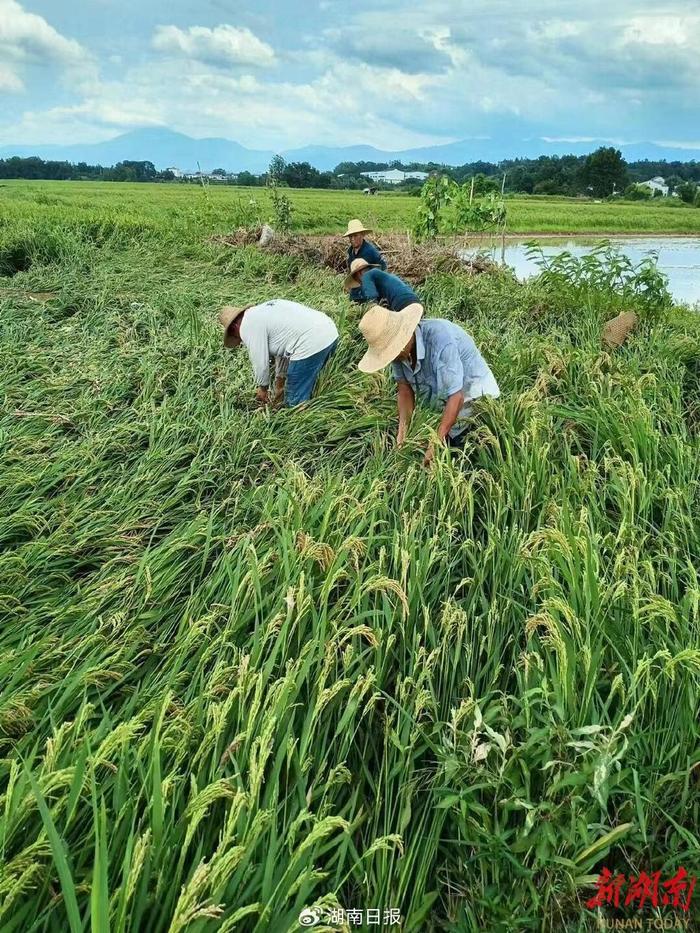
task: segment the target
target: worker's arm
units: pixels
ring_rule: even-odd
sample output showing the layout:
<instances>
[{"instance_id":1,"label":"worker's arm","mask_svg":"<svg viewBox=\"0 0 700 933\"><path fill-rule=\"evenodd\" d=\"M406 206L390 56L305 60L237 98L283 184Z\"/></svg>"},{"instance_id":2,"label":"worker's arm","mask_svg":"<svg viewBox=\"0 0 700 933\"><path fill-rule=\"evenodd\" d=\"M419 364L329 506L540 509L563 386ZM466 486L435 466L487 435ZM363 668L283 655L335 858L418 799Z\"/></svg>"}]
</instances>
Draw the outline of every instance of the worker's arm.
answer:
<instances>
[{"instance_id":1,"label":"worker's arm","mask_svg":"<svg viewBox=\"0 0 700 933\"><path fill-rule=\"evenodd\" d=\"M258 399L262 401L262 396L267 394L270 378L270 354L266 329L256 322L256 327L247 327L245 335L241 335L250 359L253 370L256 385L258 389L257 394Z\"/></svg>"},{"instance_id":2,"label":"worker's arm","mask_svg":"<svg viewBox=\"0 0 700 933\"><path fill-rule=\"evenodd\" d=\"M440 441L444 443L447 436L457 420L464 403L464 394L461 389L448 398L445 406L440 424L438 428L438 436Z\"/></svg>"},{"instance_id":3,"label":"worker's arm","mask_svg":"<svg viewBox=\"0 0 700 933\"><path fill-rule=\"evenodd\" d=\"M350 290L349 295L350 300L356 303L364 303L366 299L363 294L362 288L359 286Z\"/></svg>"},{"instance_id":4,"label":"worker's arm","mask_svg":"<svg viewBox=\"0 0 700 933\"><path fill-rule=\"evenodd\" d=\"M399 418L397 437L397 446L401 446L404 443L406 434L415 408L415 394L408 382L401 380L397 382L397 402Z\"/></svg>"},{"instance_id":5,"label":"worker's arm","mask_svg":"<svg viewBox=\"0 0 700 933\"><path fill-rule=\"evenodd\" d=\"M448 398L444 409L442 418L437 432L440 442L444 444L449 432L456 422L464 402L464 395L461 389ZM434 448L432 443L429 444L424 457L424 464L427 466L431 463L434 457Z\"/></svg>"}]
</instances>

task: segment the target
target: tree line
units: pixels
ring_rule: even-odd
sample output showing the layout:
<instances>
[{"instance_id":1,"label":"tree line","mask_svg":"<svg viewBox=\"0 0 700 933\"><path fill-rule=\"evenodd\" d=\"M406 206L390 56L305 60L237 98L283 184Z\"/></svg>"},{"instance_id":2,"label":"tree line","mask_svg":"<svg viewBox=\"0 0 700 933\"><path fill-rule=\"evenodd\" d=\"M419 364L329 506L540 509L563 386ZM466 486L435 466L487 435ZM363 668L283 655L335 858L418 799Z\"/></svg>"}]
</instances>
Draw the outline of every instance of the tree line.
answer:
<instances>
[{"instance_id":1,"label":"tree line","mask_svg":"<svg viewBox=\"0 0 700 933\"><path fill-rule=\"evenodd\" d=\"M390 170L394 168L405 171L439 172L459 183L474 179L474 194L481 195L502 190L506 193L520 194L605 197L622 194L636 198L653 197L649 189L637 190L640 184L658 176L663 177L671 190L677 190L683 200L692 200L691 193L697 189L700 178L700 162L661 161L641 160L627 163L620 151L612 147L602 147L587 156L543 156L533 159L520 158L496 162L476 161L453 167L436 163L368 162L342 162L333 170L344 177L362 177L362 173ZM417 184L408 179L402 186L411 187Z\"/></svg>"},{"instance_id":2,"label":"tree line","mask_svg":"<svg viewBox=\"0 0 700 933\"><path fill-rule=\"evenodd\" d=\"M645 160L627 163L619 150L612 147L602 147L587 156L544 156L534 159L516 159L497 162L475 161L456 167L430 163L341 162L333 171L320 171L307 162L287 162L280 156L275 157L267 173L256 175L246 171L232 174L223 169L215 169L208 177L218 183L244 186L263 186L268 184L272 167L277 185L293 188L365 189L370 183L363 173L393 169L445 174L458 183L473 180L475 196L480 196L502 190L506 193L518 194L607 197L621 195L636 199L651 198L653 193L639 184L660 175L683 201L699 203L700 162L658 161ZM171 171L158 171L151 161L122 161L111 167L46 160L37 157L0 159L0 178L158 182L200 183L198 177L177 179ZM373 187L419 191L421 182L407 179L398 186L371 182Z\"/></svg>"},{"instance_id":3,"label":"tree line","mask_svg":"<svg viewBox=\"0 0 700 933\"><path fill-rule=\"evenodd\" d=\"M171 181L176 178L171 171L158 171L151 161L134 161L126 160L109 167L88 164L84 162L72 163L66 161L44 160L38 157L14 157L0 160L0 178L8 179L51 180L90 180L146 182Z\"/></svg>"}]
</instances>

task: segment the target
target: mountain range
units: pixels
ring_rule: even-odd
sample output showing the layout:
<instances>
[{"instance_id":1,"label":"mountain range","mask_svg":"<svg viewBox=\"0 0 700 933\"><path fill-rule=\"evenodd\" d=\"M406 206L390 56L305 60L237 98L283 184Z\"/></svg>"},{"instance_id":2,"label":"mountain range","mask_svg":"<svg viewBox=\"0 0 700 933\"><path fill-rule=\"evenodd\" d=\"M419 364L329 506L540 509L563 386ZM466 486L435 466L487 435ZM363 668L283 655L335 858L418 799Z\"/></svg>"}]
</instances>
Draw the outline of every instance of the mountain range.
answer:
<instances>
[{"instance_id":1,"label":"mountain range","mask_svg":"<svg viewBox=\"0 0 700 933\"><path fill-rule=\"evenodd\" d=\"M194 138L167 128L146 128L128 132L103 142L65 145L16 145L0 147L0 158L15 156L36 156L46 159L110 166L122 160L150 160L159 170L173 166L187 172L197 170L198 164L204 172L219 167L231 172L248 171L254 173L263 173L275 153L271 150L249 149L234 141L222 138ZM494 162L514 158L536 158L543 155L584 155L603 145L611 145L606 139L570 142L535 138L524 139L502 138L472 138L447 144L394 151L385 151L366 145L343 147L312 146L282 151L281 155L288 162L305 161L322 171L332 170L342 161L404 162L436 163L455 166L480 160ZM628 161L649 160L687 161L700 159L700 150L642 142L617 146Z\"/></svg>"}]
</instances>

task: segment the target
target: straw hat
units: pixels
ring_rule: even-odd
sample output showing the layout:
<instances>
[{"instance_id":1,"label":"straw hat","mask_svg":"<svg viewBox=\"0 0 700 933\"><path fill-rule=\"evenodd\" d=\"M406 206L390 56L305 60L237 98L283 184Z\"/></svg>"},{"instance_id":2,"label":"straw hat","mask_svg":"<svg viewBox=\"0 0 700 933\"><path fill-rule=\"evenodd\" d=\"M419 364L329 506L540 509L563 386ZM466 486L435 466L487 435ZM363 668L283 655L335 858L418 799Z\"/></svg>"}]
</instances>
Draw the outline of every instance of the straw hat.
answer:
<instances>
[{"instance_id":1,"label":"straw hat","mask_svg":"<svg viewBox=\"0 0 700 933\"><path fill-rule=\"evenodd\" d=\"M219 321L224 329L224 346L232 349L235 345L230 330L230 326L241 313L246 309L242 307L226 306L221 309L219 316Z\"/></svg>"},{"instance_id":2,"label":"straw hat","mask_svg":"<svg viewBox=\"0 0 700 933\"><path fill-rule=\"evenodd\" d=\"M381 370L396 358L410 340L423 314L423 306L414 302L399 312L394 312L377 305L372 306L364 315L359 324L359 328L368 344L368 350L358 364L360 371L370 373Z\"/></svg>"},{"instance_id":3,"label":"straw hat","mask_svg":"<svg viewBox=\"0 0 700 933\"><path fill-rule=\"evenodd\" d=\"M348 237L355 234L363 234L372 232L370 228L366 228L359 219L353 219L348 222L348 226L346 232L341 236Z\"/></svg>"},{"instance_id":4,"label":"straw hat","mask_svg":"<svg viewBox=\"0 0 700 933\"><path fill-rule=\"evenodd\" d=\"M357 275L358 272L367 268L378 268L377 264L371 264L363 258L355 258L350 265L350 273L345 280L345 289L349 290L359 285L360 281Z\"/></svg>"},{"instance_id":5,"label":"straw hat","mask_svg":"<svg viewBox=\"0 0 700 933\"><path fill-rule=\"evenodd\" d=\"M622 345L630 333L635 327L638 321L637 315L633 312L623 312L606 323L603 332L603 341L608 348L615 349Z\"/></svg>"}]
</instances>

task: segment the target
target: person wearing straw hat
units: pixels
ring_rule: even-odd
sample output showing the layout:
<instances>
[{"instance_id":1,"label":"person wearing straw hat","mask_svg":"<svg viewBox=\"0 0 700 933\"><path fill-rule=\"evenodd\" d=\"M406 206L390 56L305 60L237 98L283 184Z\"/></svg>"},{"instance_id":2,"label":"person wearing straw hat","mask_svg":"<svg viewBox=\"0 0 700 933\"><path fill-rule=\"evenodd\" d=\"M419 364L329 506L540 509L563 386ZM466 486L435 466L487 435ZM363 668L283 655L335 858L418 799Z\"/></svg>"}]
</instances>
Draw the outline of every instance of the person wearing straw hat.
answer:
<instances>
[{"instance_id":1,"label":"person wearing straw hat","mask_svg":"<svg viewBox=\"0 0 700 933\"><path fill-rule=\"evenodd\" d=\"M371 301L385 304L391 311L399 311L411 304L420 304L420 300L409 284L399 277L369 264L366 260L359 258L352 262L350 272L345 281L346 290L356 289L359 285L359 295L352 300L359 302L366 302Z\"/></svg>"},{"instance_id":2,"label":"person wearing straw hat","mask_svg":"<svg viewBox=\"0 0 700 933\"><path fill-rule=\"evenodd\" d=\"M452 322L442 319L423 319L423 308L418 304L412 304L396 313L376 305L370 308L361 319L359 327L369 347L357 366L361 372L371 373L381 370L390 363L397 386L397 402L399 418L397 445L403 444L415 406L417 396L431 407L442 410L442 416L437 432L439 440L451 447L463 447L466 428L465 420L473 413L473 401L481 396L499 397L500 390L491 370L468 333ZM426 465L433 459L432 443L426 451L425 460Z\"/></svg>"},{"instance_id":3,"label":"person wearing straw hat","mask_svg":"<svg viewBox=\"0 0 700 933\"><path fill-rule=\"evenodd\" d=\"M339 335L335 323L324 313L301 304L283 299L273 299L262 304L244 307L225 306L220 312L219 321L224 329L224 347L235 348L245 344L252 365L257 389L257 400L269 405L270 359L275 358L276 374L274 402L281 401L286 386L285 404L290 408L310 399L320 372L336 349Z\"/></svg>"},{"instance_id":4,"label":"person wearing straw hat","mask_svg":"<svg viewBox=\"0 0 700 933\"><path fill-rule=\"evenodd\" d=\"M363 259L371 265L386 270L387 264L381 252L376 244L366 239L365 234L373 232L358 219L353 219L348 222L347 231L342 235L350 240L347 256L347 267L350 272L353 261L359 258ZM354 301L360 301L359 294L360 289L357 285L350 293L350 299Z\"/></svg>"}]
</instances>

